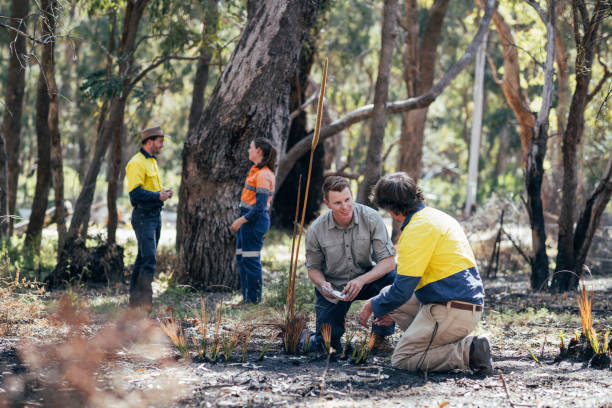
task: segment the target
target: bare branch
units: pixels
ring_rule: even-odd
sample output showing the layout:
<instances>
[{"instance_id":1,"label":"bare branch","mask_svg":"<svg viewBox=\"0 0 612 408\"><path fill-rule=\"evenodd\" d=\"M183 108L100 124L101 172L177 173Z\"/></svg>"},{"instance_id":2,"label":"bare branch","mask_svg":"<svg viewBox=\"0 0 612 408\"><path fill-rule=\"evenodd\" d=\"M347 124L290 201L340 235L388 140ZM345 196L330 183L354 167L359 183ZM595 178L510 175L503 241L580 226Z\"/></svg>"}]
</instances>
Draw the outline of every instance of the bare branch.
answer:
<instances>
[{"instance_id":1,"label":"bare branch","mask_svg":"<svg viewBox=\"0 0 612 408\"><path fill-rule=\"evenodd\" d=\"M159 59L150 64L150 65L139 72L129 84L129 88L131 89L151 71L160 65L168 61L173 60L197 60L201 57L194 57L172 56L168 56Z\"/></svg>"},{"instance_id":2,"label":"bare branch","mask_svg":"<svg viewBox=\"0 0 612 408\"><path fill-rule=\"evenodd\" d=\"M47 38L43 40L34 37L10 25L0 22L0 27L3 27L7 29L15 32L19 35L29 39L30 40L36 43L44 45L49 43L52 39Z\"/></svg>"}]
</instances>

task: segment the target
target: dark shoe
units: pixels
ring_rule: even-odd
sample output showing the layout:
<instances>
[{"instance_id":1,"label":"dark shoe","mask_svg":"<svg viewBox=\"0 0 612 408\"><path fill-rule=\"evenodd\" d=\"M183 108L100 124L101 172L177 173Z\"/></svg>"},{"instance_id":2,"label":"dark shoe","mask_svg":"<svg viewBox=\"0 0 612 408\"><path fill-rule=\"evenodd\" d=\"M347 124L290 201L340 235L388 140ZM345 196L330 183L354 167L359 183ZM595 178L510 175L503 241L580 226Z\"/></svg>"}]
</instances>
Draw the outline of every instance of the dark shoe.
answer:
<instances>
[{"instance_id":1,"label":"dark shoe","mask_svg":"<svg viewBox=\"0 0 612 408\"><path fill-rule=\"evenodd\" d=\"M374 333L375 338L373 346L371 351L382 354L387 354L393 351L394 348L389 341L387 337L377 333Z\"/></svg>"},{"instance_id":2,"label":"dark shoe","mask_svg":"<svg viewBox=\"0 0 612 408\"><path fill-rule=\"evenodd\" d=\"M314 333L311 331L307 329L303 329L300 335L300 338L298 342L298 347L297 349L298 353L303 353L305 354L311 351L314 351L312 347L311 340L314 340Z\"/></svg>"},{"instance_id":3,"label":"dark shoe","mask_svg":"<svg viewBox=\"0 0 612 408\"><path fill-rule=\"evenodd\" d=\"M488 374L493 371L491 359L490 346L488 339L485 337L474 337L470 346L469 365L471 370L478 374Z\"/></svg>"}]
</instances>

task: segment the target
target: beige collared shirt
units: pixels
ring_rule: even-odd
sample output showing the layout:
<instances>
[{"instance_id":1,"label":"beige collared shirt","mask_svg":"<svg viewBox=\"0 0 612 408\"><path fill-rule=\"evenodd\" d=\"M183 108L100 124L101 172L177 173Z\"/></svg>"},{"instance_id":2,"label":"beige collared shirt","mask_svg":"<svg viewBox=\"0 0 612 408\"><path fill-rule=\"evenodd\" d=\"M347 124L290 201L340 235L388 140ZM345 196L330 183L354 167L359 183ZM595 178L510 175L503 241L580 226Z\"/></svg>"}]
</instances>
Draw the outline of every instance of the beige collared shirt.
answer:
<instances>
[{"instance_id":1,"label":"beige collared shirt","mask_svg":"<svg viewBox=\"0 0 612 408\"><path fill-rule=\"evenodd\" d=\"M370 207L355 203L353 211L353 218L349 226L345 229L337 225L332 216L332 212L328 211L317 218L308 229L306 237L306 269L316 269L321 271L327 280L335 289L340 290L351 280L369 271L378 261L396 255L386 227L379 213Z\"/></svg>"}]
</instances>

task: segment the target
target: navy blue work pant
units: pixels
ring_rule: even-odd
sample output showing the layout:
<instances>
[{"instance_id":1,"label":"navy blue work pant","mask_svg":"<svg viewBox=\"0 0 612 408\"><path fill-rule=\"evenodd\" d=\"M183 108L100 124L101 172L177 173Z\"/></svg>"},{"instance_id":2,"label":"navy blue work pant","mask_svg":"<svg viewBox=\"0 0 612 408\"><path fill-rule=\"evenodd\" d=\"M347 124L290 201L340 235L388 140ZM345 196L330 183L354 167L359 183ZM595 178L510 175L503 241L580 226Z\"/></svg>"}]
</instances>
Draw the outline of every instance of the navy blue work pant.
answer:
<instances>
[{"instance_id":1,"label":"navy blue work pant","mask_svg":"<svg viewBox=\"0 0 612 408\"><path fill-rule=\"evenodd\" d=\"M236 248L236 257L240 280L242 294L244 302L251 303L260 303L262 294L262 268L260 256L265 234L269 229L270 225L270 220L268 212L264 211L257 219L252 222L248 222L242 225L237 233ZM241 217L249 211L241 207L240 212Z\"/></svg>"},{"instance_id":2,"label":"navy blue work pant","mask_svg":"<svg viewBox=\"0 0 612 408\"><path fill-rule=\"evenodd\" d=\"M335 303L329 301L322 296L315 287L316 301L315 309L316 315L316 334L312 336L309 342L309 349L312 351L322 351L323 341L321 335L321 328L324 323L331 323L331 346L338 351L342 351L341 338L345 332L345 318L352 302L339 301ZM363 286L355 300L366 300L378 295L383 288L394 283L396 275L396 271L394 270L377 280ZM373 325L373 331L381 335L386 336L393 334L395 329L395 323L389 326L383 326Z\"/></svg>"},{"instance_id":3,"label":"navy blue work pant","mask_svg":"<svg viewBox=\"0 0 612 408\"><path fill-rule=\"evenodd\" d=\"M129 293L129 303L131 307L148 306L152 305L152 289L151 284L154 277L156 262L156 250L159 240L161 229L161 218L160 209L146 209L135 207L132 213L132 218L131 222L136 235L138 246L138 252L131 277Z\"/></svg>"}]
</instances>

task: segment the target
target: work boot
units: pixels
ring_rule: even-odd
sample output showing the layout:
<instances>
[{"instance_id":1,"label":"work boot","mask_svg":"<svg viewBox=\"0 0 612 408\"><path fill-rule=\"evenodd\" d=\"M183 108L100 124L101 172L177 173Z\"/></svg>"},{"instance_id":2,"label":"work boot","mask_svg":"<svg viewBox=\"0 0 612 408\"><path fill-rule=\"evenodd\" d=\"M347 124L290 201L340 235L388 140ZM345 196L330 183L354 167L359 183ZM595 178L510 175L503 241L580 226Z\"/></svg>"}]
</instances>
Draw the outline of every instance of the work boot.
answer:
<instances>
[{"instance_id":1,"label":"work boot","mask_svg":"<svg viewBox=\"0 0 612 408\"><path fill-rule=\"evenodd\" d=\"M485 337L478 336L473 338L470 348L469 361L470 369L476 373L485 375L490 373L493 371L491 359L489 340Z\"/></svg>"},{"instance_id":2,"label":"work boot","mask_svg":"<svg viewBox=\"0 0 612 408\"><path fill-rule=\"evenodd\" d=\"M303 329L300 336L298 343L297 352L305 354L309 352L314 351L312 346L314 345L316 348L316 344L312 344L311 341L315 339L314 333L307 329Z\"/></svg>"},{"instance_id":3,"label":"work boot","mask_svg":"<svg viewBox=\"0 0 612 408\"><path fill-rule=\"evenodd\" d=\"M394 348L389 341L387 337L381 334L374 333L375 338L374 343L372 347L372 352L376 352L382 354L386 354L392 352Z\"/></svg>"}]
</instances>

